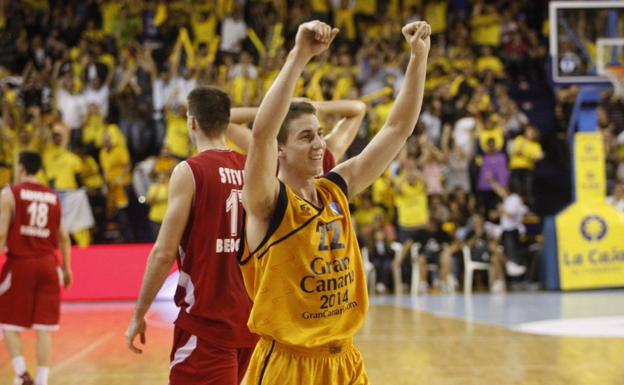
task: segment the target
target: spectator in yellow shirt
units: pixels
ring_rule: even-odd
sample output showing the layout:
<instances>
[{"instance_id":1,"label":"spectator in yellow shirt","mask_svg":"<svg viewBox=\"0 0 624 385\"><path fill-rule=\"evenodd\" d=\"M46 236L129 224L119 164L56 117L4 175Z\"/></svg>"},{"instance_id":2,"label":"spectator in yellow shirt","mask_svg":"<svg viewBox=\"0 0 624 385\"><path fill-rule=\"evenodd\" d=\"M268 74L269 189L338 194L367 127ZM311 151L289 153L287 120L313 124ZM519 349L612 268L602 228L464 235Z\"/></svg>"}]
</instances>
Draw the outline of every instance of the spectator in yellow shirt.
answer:
<instances>
[{"instance_id":1,"label":"spectator in yellow shirt","mask_svg":"<svg viewBox=\"0 0 624 385\"><path fill-rule=\"evenodd\" d=\"M104 180L97 161L90 155L89 155L84 147L78 147L73 151L80 159L82 163L82 170L79 175L81 182L86 187L88 198L95 220L95 226L94 231L96 242L101 231L101 226L105 223L106 205L106 197L104 191Z\"/></svg>"},{"instance_id":2,"label":"spectator in yellow shirt","mask_svg":"<svg viewBox=\"0 0 624 385\"><path fill-rule=\"evenodd\" d=\"M380 102L373 107L370 116L371 119L369 127L369 139L372 139L377 133L381 129L383 122L385 122L388 117L393 105L393 100L391 97L391 93L385 93L379 100Z\"/></svg>"},{"instance_id":3,"label":"spectator in yellow shirt","mask_svg":"<svg viewBox=\"0 0 624 385\"><path fill-rule=\"evenodd\" d=\"M160 172L156 174L156 181L149 188L147 194L146 201L150 206L148 217L150 222L152 233L154 240L157 236L159 231L167 209L168 191L168 187L169 181L167 173Z\"/></svg>"},{"instance_id":4,"label":"spectator in yellow shirt","mask_svg":"<svg viewBox=\"0 0 624 385\"><path fill-rule=\"evenodd\" d=\"M486 45L494 47L500 46L501 42L501 33L502 25L500 16L495 5L490 4L486 5L482 4L476 4L473 8L473 14L470 21L471 33L472 42L477 45Z\"/></svg>"},{"instance_id":5,"label":"spectator in yellow shirt","mask_svg":"<svg viewBox=\"0 0 624 385\"><path fill-rule=\"evenodd\" d=\"M477 59L475 67L478 74L483 76L486 71L491 71L496 78L500 78L504 76L504 67L503 63L500 58L494 55L491 46L484 46L481 51L481 56Z\"/></svg>"},{"instance_id":6,"label":"spectator in yellow shirt","mask_svg":"<svg viewBox=\"0 0 624 385\"><path fill-rule=\"evenodd\" d=\"M423 229L429 221L429 215L427 189L424 181L417 167L417 161L413 158L407 158L403 163L403 169L400 174L393 182L395 201L397 212L398 236L399 241L403 244L403 251L399 261L394 262L401 265L403 278L407 283L411 274L411 258L406 258L411 250L412 244L417 243L424 244L425 241ZM400 289L401 283L395 281L395 287Z\"/></svg>"},{"instance_id":7,"label":"spectator in yellow shirt","mask_svg":"<svg viewBox=\"0 0 624 385\"><path fill-rule=\"evenodd\" d=\"M494 144L493 151L499 151L503 148L505 140L503 130L499 123L498 116L486 112L482 112L480 117L477 121L477 136L480 152L487 152L489 149L488 141L492 140Z\"/></svg>"},{"instance_id":8,"label":"spectator in yellow shirt","mask_svg":"<svg viewBox=\"0 0 624 385\"><path fill-rule=\"evenodd\" d=\"M190 155L191 147L187 129L186 108L182 106L179 106L172 110L167 114L166 123L167 125L166 130L165 143L171 154L180 160L184 160Z\"/></svg>"},{"instance_id":9,"label":"spectator in yellow shirt","mask_svg":"<svg viewBox=\"0 0 624 385\"><path fill-rule=\"evenodd\" d=\"M133 242L135 238L132 230L129 225L129 222L126 210L128 205L128 196L126 190L130 183L130 156L125 143L113 140L113 137L106 132L103 136L103 146L99 153L100 163L108 191L107 196L107 218L112 220L118 224L120 232L125 242Z\"/></svg>"},{"instance_id":10,"label":"spectator in yellow shirt","mask_svg":"<svg viewBox=\"0 0 624 385\"><path fill-rule=\"evenodd\" d=\"M316 19L325 22L331 22L329 17L330 13L330 0L310 0L309 3L310 9L312 13L312 20Z\"/></svg>"},{"instance_id":11,"label":"spectator in yellow shirt","mask_svg":"<svg viewBox=\"0 0 624 385\"><path fill-rule=\"evenodd\" d=\"M334 12L334 26L342 30L344 36L347 40L351 41L355 40L356 36L355 16L354 12L354 8L357 2L350 1L346 0L342 0L334 4L333 14Z\"/></svg>"},{"instance_id":12,"label":"spectator in yellow shirt","mask_svg":"<svg viewBox=\"0 0 624 385\"><path fill-rule=\"evenodd\" d=\"M428 1L424 8L424 20L426 20L430 23L431 27L431 31L432 35L440 34L445 32L447 28L447 24L446 20L448 5L446 0L436 0L432 1Z\"/></svg>"},{"instance_id":13,"label":"spectator in yellow shirt","mask_svg":"<svg viewBox=\"0 0 624 385\"><path fill-rule=\"evenodd\" d=\"M373 240L373 234L375 229L375 225L380 222L384 223L384 211L381 207L373 205L371 193L370 190L361 195L360 203L356 207L353 218L360 237L360 242L364 245L368 246Z\"/></svg>"},{"instance_id":14,"label":"spectator in yellow shirt","mask_svg":"<svg viewBox=\"0 0 624 385\"><path fill-rule=\"evenodd\" d=\"M539 140L539 134L536 128L528 125L525 129L524 134L517 137L513 140L510 150L510 158L511 180L512 185L520 196L525 197L530 206L533 204L533 196L532 192L533 178L533 172L536 162L542 159L544 155Z\"/></svg>"},{"instance_id":15,"label":"spectator in yellow shirt","mask_svg":"<svg viewBox=\"0 0 624 385\"><path fill-rule=\"evenodd\" d=\"M16 141L16 133L8 122L9 118L8 108L6 108L6 103L3 103L3 120L0 124L0 188L1 188L11 183L12 179L12 174L15 155L14 154L14 145Z\"/></svg>"},{"instance_id":16,"label":"spectator in yellow shirt","mask_svg":"<svg viewBox=\"0 0 624 385\"><path fill-rule=\"evenodd\" d=\"M92 212L86 192L80 188L83 184L82 175L84 168L81 158L61 145L62 137L60 133L56 132L52 134L52 144L47 146L43 156L44 166L48 180L49 186L60 194L63 211L63 220L74 241L81 247L88 247L91 242L90 230L94 224Z\"/></svg>"}]
</instances>

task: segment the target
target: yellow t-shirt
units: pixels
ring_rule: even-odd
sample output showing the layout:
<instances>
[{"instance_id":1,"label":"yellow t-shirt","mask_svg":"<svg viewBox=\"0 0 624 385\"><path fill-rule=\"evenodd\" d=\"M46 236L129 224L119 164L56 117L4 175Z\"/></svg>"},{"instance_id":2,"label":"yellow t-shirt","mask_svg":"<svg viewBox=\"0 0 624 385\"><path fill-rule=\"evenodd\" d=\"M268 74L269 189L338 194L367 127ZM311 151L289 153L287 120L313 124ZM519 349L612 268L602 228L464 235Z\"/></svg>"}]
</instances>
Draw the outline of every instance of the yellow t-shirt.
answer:
<instances>
[{"instance_id":1,"label":"yellow t-shirt","mask_svg":"<svg viewBox=\"0 0 624 385\"><path fill-rule=\"evenodd\" d=\"M99 167L97 163L93 157L87 155L87 156L82 159L83 163L82 172L80 176L84 185L88 188L92 190L98 189L103 187L104 183Z\"/></svg>"},{"instance_id":2,"label":"yellow t-shirt","mask_svg":"<svg viewBox=\"0 0 624 385\"><path fill-rule=\"evenodd\" d=\"M363 208L358 208L353 215L353 218L358 229L361 231L367 227L375 223L375 220L379 217L384 218L385 214L384 210L377 206L373 206L367 209Z\"/></svg>"},{"instance_id":3,"label":"yellow t-shirt","mask_svg":"<svg viewBox=\"0 0 624 385\"><path fill-rule=\"evenodd\" d=\"M104 2L101 6L102 19L103 23L103 29L106 34L112 34L114 30L115 21L121 8L124 5L120 2Z\"/></svg>"},{"instance_id":4,"label":"yellow t-shirt","mask_svg":"<svg viewBox=\"0 0 624 385\"><path fill-rule=\"evenodd\" d=\"M92 30L89 30L91 31L85 30L83 33L83 37L88 40L96 42L100 42L104 40L105 36L106 35L104 31L100 29L96 29Z\"/></svg>"},{"instance_id":5,"label":"yellow t-shirt","mask_svg":"<svg viewBox=\"0 0 624 385\"><path fill-rule=\"evenodd\" d=\"M388 102L376 105L373 109L374 123L369 130L369 138L371 138L379 132L388 118L393 106L393 100L388 101Z\"/></svg>"},{"instance_id":6,"label":"yellow t-shirt","mask_svg":"<svg viewBox=\"0 0 624 385\"><path fill-rule=\"evenodd\" d=\"M324 206L318 209L299 197L287 186L280 184L280 193L274 216L279 225L255 251L250 251L245 238L241 243L240 263L245 285L253 304L248 323L249 331L284 344L310 348L333 343L350 341L362 324L368 309L368 297L362 259L350 215L347 196L337 184L324 177L315 180L318 195ZM339 184L345 182L336 174L331 174Z\"/></svg>"},{"instance_id":7,"label":"yellow t-shirt","mask_svg":"<svg viewBox=\"0 0 624 385\"><path fill-rule=\"evenodd\" d=\"M443 84L447 82L449 78L446 76L430 77L428 76L425 82L425 91L428 92L432 92L443 85Z\"/></svg>"},{"instance_id":8,"label":"yellow t-shirt","mask_svg":"<svg viewBox=\"0 0 624 385\"><path fill-rule=\"evenodd\" d=\"M334 9L334 26L344 32L344 37L349 40L354 40L356 37L356 29L355 24L354 13L352 9Z\"/></svg>"},{"instance_id":9,"label":"yellow t-shirt","mask_svg":"<svg viewBox=\"0 0 624 385\"><path fill-rule=\"evenodd\" d=\"M367 15L372 16L376 14L377 13L378 3L377 5L377 0L356 0L355 3L354 9L355 13Z\"/></svg>"},{"instance_id":10,"label":"yellow t-shirt","mask_svg":"<svg viewBox=\"0 0 624 385\"><path fill-rule=\"evenodd\" d=\"M494 139L494 149L499 152L503 148L504 142L504 134L502 129L499 125L491 129L479 129L478 134L479 145L482 150L485 151L487 150L487 143L490 139Z\"/></svg>"},{"instance_id":11,"label":"yellow t-shirt","mask_svg":"<svg viewBox=\"0 0 624 385\"><path fill-rule=\"evenodd\" d=\"M148 217L150 221L157 223L162 223L167 209L168 189L168 183L167 182L163 183L155 183L150 186L147 193L147 201L149 202L150 206Z\"/></svg>"},{"instance_id":12,"label":"yellow t-shirt","mask_svg":"<svg viewBox=\"0 0 624 385\"><path fill-rule=\"evenodd\" d=\"M449 92L450 92L452 96L456 96L459 92L460 87L463 82L466 81L468 85L474 88L476 88L479 84L479 82L477 78L473 77L471 77L466 80L466 78L464 75L460 75L458 76L452 80L449 88Z\"/></svg>"},{"instance_id":13,"label":"yellow t-shirt","mask_svg":"<svg viewBox=\"0 0 624 385\"><path fill-rule=\"evenodd\" d=\"M408 11L411 7L415 7L420 8L422 4L422 0L403 0L403 9L404 11Z\"/></svg>"},{"instance_id":14,"label":"yellow t-shirt","mask_svg":"<svg viewBox=\"0 0 624 385\"><path fill-rule=\"evenodd\" d=\"M503 74L504 66L502 62L498 57L492 56L484 56L477 59L475 67L476 71L480 73L486 70L492 70L493 74L498 76Z\"/></svg>"},{"instance_id":15,"label":"yellow t-shirt","mask_svg":"<svg viewBox=\"0 0 624 385\"><path fill-rule=\"evenodd\" d=\"M543 154L540 143L531 141L522 136L518 136L514 140L511 147L510 162L510 169L513 170L524 169L529 170L533 170L535 166L535 161L541 158Z\"/></svg>"},{"instance_id":16,"label":"yellow t-shirt","mask_svg":"<svg viewBox=\"0 0 624 385\"><path fill-rule=\"evenodd\" d=\"M168 156L160 156L156 158L153 169L153 173L159 174L157 173L171 174L171 173L178 162L178 160L172 157Z\"/></svg>"},{"instance_id":17,"label":"yellow t-shirt","mask_svg":"<svg viewBox=\"0 0 624 385\"><path fill-rule=\"evenodd\" d=\"M372 195L372 200L374 204L380 205L386 208L387 218L385 219L392 220L392 214L394 206L394 192L390 178L390 174L387 170L382 176L374 181L371 189Z\"/></svg>"},{"instance_id":18,"label":"yellow t-shirt","mask_svg":"<svg viewBox=\"0 0 624 385\"><path fill-rule=\"evenodd\" d=\"M127 146L126 139L119 127L115 124L109 124L105 126L101 135L96 136L94 143L94 146L99 149L103 147L103 133L107 133L111 138L111 142L114 146L118 145Z\"/></svg>"},{"instance_id":19,"label":"yellow t-shirt","mask_svg":"<svg viewBox=\"0 0 624 385\"><path fill-rule=\"evenodd\" d=\"M179 158L184 159L188 157L190 153L190 140L188 134L186 118L172 114L168 114L166 119L167 125L165 143L171 154Z\"/></svg>"},{"instance_id":20,"label":"yellow t-shirt","mask_svg":"<svg viewBox=\"0 0 624 385\"><path fill-rule=\"evenodd\" d=\"M0 137L0 164L10 167L14 164L15 152L17 141L17 134L14 130L9 127L5 126L4 127L0 126L0 130L2 130Z\"/></svg>"},{"instance_id":21,"label":"yellow t-shirt","mask_svg":"<svg viewBox=\"0 0 624 385\"><path fill-rule=\"evenodd\" d=\"M4 130L0 134L0 188L4 187L12 182L12 176L14 157L14 149L15 135L12 129L5 126L4 127L0 126L0 130Z\"/></svg>"},{"instance_id":22,"label":"yellow t-shirt","mask_svg":"<svg viewBox=\"0 0 624 385\"><path fill-rule=\"evenodd\" d=\"M444 2L432 3L430 2L425 5L424 12L424 20L428 21L431 27L431 33L434 34L443 33L447 28L446 18L448 5L446 1L442 1Z\"/></svg>"},{"instance_id":23,"label":"yellow t-shirt","mask_svg":"<svg viewBox=\"0 0 624 385\"><path fill-rule=\"evenodd\" d=\"M232 80L231 88L232 87L231 95L232 101L234 106L246 106L255 104L256 87L257 83L256 80L242 77L237 77Z\"/></svg>"},{"instance_id":24,"label":"yellow t-shirt","mask_svg":"<svg viewBox=\"0 0 624 385\"><path fill-rule=\"evenodd\" d=\"M471 35L473 43L477 45L487 45L496 47L500 45L501 35L501 23L499 17L495 15L480 15L472 18L470 22L471 30Z\"/></svg>"},{"instance_id":25,"label":"yellow t-shirt","mask_svg":"<svg viewBox=\"0 0 624 385\"><path fill-rule=\"evenodd\" d=\"M312 11L312 12L319 13L328 13L329 11L326 0L310 0L310 7Z\"/></svg>"},{"instance_id":26,"label":"yellow t-shirt","mask_svg":"<svg viewBox=\"0 0 624 385\"><path fill-rule=\"evenodd\" d=\"M209 44L211 40L213 40L216 35L217 19L215 15L211 14L204 21L200 21L197 17L192 19L192 27L194 35L194 39L197 47L197 45L202 42Z\"/></svg>"},{"instance_id":27,"label":"yellow t-shirt","mask_svg":"<svg viewBox=\"0 0 624 385\"><path fill-rule=\"evenodd\" d=\"M82 140L83 144L88 145L92 145L97 148L101 147L101 141L107 125L105 123L103 117L99 116L90 116L87 121L82 130Z\"/></svg>"},{"instance_id":28,"label":"yellow t-shirt","mask_svg":"<svg viewBox=\"0 0 624 385\"><path fill-rule=\"evenodd\" d=\"M44 152L44 167L50 185L57 191L74 190L79 187L76 176L79 176L83 170L83 163L79 157L65 148L61 148L54 146Z\"/></svg>"},{"instance_id":29,"label":"yellow t-shirt","mask_svg":"<svg viewBox=\"0 0 624 385\"><path fill-rule=\"evenodd\" d=\"M397 208L398 220L398 225L403 228L416 228L421 227L427 224L429 220L428 205L428 200L426 187L424 181L418 181L413 185L408 184L401 175L397 181L397 187L395 193L395 203Z\"/></svg>"},{"instance_id":30,"label":"yellow t-shirt","mask_svg":"<svg viewBox=\"0 0 624 385\"><path fill-rule=\"evenodd\" d=\"M107 184L112 185L120 185L125 186L129 184L131 179L130 173L126 171L126 167L130 164L130 158L128 150L125 145L114 145L110 150L102 149L99 154L100 164Z\"/></svg>"}]
</instances>

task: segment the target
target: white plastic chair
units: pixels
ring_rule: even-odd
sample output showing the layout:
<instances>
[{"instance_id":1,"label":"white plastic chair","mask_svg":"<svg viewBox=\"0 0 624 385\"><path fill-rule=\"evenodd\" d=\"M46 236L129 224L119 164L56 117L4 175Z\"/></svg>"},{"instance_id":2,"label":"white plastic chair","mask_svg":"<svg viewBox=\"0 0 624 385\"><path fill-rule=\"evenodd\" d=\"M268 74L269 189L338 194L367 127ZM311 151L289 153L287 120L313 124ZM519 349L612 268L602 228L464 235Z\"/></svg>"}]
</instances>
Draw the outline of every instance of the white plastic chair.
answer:
<instances>
[{"instance_id":1,"label":"white plastic chair","mask_svg":"<svg viewBox=\"0 0 624 385\"><path fill-rule=\"evenodd\" d=\"M368 247L361 247L361 253L365 271L365 273L369 295L375 294L376 290L375 291L376 285L376 271L374 265L370 260Z\"/></svg>"},{"instance_id":2,"label":"white plastic chair","mask_svg":"<svg viewBox=\"0 0 624 385\"><path fill-rule=\"evenodd\" d=\"M396 265L400 259L403 247L403 245L399 242L392 242L391 247L394 252L394 259L392 267L393 280L394 284L394 290L395 294L401 294L402 281L401 278L401 266L396 266Z\"/></svg>"},{"instance_id":3,"label":"white plastic chair","mask_svg":"<svg viewBox=\"0 0 624 385\"><path fill-rule=\"evenodd\" d=\"M462 251L464 262L464 294L472 294L473 275L475 270L484 270L488 271L488 276L489 284L492 285L493 270L492 265L488 262L481 262L473 261L471 257L471 250L467 245L463 245Z\"/></svg>"},{"instance_id":4,"label":"white plastic chair","mask_svg":"<svg viewBox=\"0 0 624 385\"><path fill-rule=\"evenodd\" d=\"M419 264L418 259L419 255L420 243L413 243L410 250L409 256L411 263L412 271L409 284L410 284L410 293L413 295L418 295L419 271ZM397 266L393 266L393 278L395 285L395 294L401 294L400 290L402 282L401 265ZM395 254L395 261L399 261L404 246L399 242L393 242L391 246ZM428 265L428 269L431 271L437 271L437 265Z\"/></svg>"}]
</instances>

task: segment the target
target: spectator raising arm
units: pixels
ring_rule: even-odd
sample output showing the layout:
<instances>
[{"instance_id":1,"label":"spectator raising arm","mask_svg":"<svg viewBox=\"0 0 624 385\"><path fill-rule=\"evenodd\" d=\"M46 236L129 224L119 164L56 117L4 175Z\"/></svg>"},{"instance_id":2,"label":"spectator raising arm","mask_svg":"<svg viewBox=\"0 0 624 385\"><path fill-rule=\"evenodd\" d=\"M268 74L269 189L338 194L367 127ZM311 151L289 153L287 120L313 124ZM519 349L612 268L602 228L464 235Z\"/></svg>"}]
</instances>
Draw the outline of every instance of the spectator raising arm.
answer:
<instances>
[{"instance_id":1,"label":"spectator raising arm","mask_svg":"<svg viewBox=\"0 0 624 385\"><path fill-rule=\"evenodd\" d=\"M402 32L404 37L410 45L411 53L404 82L388 118L381 130L359 155L337 166L335 171L343 177L349 187L349 193L351 197L357 194L373 183L375 179L379 177L399 152L413 131L419 116L423 98L428 54L430 47L430 26L425 22L414 22L403 27Z\"/></svg>"}]
</instances>

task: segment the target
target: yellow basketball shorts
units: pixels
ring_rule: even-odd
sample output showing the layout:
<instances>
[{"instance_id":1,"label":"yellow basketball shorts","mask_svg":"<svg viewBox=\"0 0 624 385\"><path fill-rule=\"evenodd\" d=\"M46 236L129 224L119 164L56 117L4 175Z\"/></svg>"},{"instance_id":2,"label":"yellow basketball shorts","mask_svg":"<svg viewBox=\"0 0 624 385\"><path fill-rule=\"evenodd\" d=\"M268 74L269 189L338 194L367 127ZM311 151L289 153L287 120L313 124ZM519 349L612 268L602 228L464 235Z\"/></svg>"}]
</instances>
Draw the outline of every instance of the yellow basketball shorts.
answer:
<instances>
[{"instance_id":1,"label":"yellow basketball shorts","mask_svg":"<svg viewBox=\"0 0 624 385\"><path fill-rule=\"evenodd\" d=\"M246 385L369 385L368 378L365 372L362 358L359 352L351 342L338 345L325 346L317 348L306 348L284 345L268 339L263 338L257 345L248 368Z\"/></svg>"}]
</instances>

